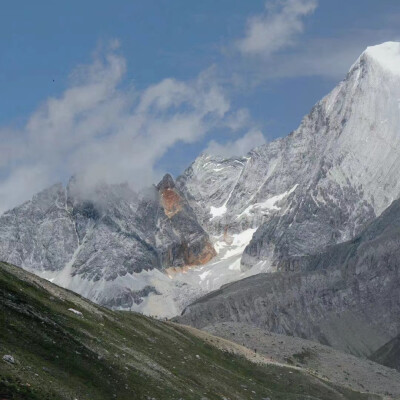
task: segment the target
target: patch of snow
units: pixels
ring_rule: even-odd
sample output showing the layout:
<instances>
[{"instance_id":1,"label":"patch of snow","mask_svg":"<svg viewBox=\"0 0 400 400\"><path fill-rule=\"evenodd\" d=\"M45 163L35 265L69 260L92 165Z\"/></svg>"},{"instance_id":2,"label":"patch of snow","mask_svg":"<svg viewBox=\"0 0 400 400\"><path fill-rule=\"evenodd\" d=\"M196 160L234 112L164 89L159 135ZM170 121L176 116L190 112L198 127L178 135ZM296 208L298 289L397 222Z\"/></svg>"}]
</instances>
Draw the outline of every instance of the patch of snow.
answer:
<instances>
[{"instance_id":1,"label":"patch of snow","mask_svg":"<svg viewBox=\"0 0 400 400\"><path fill-rule=\"evenodd\" d=\"M211 219L213 219L217 217L221 216L225 214L227 210L226 203L219 207L215 207L211 206L210 208L210 212L212 216Z\"/></svg>"},{"instance_id":2,"label":"patch of snow","mask_svg":"<svg viewBox=\"0 0 400 400\"><path fill-rule=\"evenodd\" d=\"M241 255L246 247L250 241L256 229L249 229L237 234L231 235L233 239L232 244L226 247L225 254L220 258L223 260L229 259L234 256Z\"/></svg>"},{"instance_id":3,"label":"patch of snow","mask_svg":"<svg viewBox=\"0 0 400 400\"><path fill-rule=\"evenodd\" d=\"M200 274L199 277L202 282L211 272L212 271L205 271L205 272Z\"/></svg>"},{"instance_id":4,"label":"patch of snow","mask_svg":"<svg viewBox=\"0 0 400 400\"><path fill-rule=\"evenodd\" d=\"M240 214L239 214L237 218L239 218L243 216L244 215L250 215L250 213L253 213L257 211L279 211L280 207L276 206L276 202L277 203L282 200L288 196L297 188L298 184L296 184L289 190L281 194L272 197L262 202L256 203L249 206Z\"/></svg>"},{"instance_id":5,"label":"patch of snow","mask_svg":"<svg viewBox=\"0 0 400 400\"><path fill-rule=\"evenodd\" d=\"M212 220L217 217L224 215L227 211L227 205L232 195L239 180L241 175L239 174L235 184L232 187L232 189L226 199L223 205L219 207L210 206L210 210L211 216L210 220ZM243 165L245 165L241 162L238 162Z\"/></svg>"}]
</instances>

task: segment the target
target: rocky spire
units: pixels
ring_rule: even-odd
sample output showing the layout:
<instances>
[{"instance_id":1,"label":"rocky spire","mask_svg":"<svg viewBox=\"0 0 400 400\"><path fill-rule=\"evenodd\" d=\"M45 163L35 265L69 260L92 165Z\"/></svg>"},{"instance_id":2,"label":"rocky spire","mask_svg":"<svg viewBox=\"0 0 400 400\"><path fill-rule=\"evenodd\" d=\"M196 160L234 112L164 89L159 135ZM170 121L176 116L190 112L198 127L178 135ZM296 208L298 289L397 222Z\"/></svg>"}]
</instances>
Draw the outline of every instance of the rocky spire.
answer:
<instances>
[{"instance_id":1,"label":"rocky spire","mask_svg":"<svg viewBox=\"0 0 400 400\"><path fill-rule=\"evenodd\" d=\"M166 173L160 182L159 182L157 186L156 186L159 191L162 191L166 189L172 189L176 186L175 185L174 181L171 175L167 173L167 175Z\"/></svg>"}]
</instances>

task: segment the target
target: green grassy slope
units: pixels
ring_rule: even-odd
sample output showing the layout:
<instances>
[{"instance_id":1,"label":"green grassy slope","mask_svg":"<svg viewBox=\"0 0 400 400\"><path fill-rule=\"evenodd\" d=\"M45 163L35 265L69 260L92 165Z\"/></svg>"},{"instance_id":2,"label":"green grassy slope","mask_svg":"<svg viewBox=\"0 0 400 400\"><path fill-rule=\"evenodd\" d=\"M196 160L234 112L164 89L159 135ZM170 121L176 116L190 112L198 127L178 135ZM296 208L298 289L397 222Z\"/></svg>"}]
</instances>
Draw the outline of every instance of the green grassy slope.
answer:
<instances>
[{"instance_id":1,"label":"green grassy slope","mask_svg":"<svg viewBox=\"0 0 400 400\"><path fill-rule=\"evenodd\" d=\"M256 364L244 358L216 348L188 332L185 328L162 322L133 313L114 312L97 306L74 294L15 267L0 262L0 398L25 399L76 399L80 400L123 399L167 400L172 399L286 399L375 399L379 397L354 392L341 388L300 371L279 366ZM1 359L6 353L15 357L15 363L11 364ZM73 313L69 308L79 311L82 315Z\"/></svg>"}]
</instances>

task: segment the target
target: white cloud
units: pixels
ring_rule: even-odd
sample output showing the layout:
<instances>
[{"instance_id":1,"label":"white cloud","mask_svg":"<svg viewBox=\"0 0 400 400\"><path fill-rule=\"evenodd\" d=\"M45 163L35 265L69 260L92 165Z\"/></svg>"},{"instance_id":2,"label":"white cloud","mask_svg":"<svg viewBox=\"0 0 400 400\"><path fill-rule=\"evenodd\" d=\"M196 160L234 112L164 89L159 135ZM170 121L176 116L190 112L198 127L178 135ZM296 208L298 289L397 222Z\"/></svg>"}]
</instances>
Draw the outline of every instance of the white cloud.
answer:
<instances>
[{"instance_id":1,"label":"white cloud","mask_svg":"<svg viewBox=\"0 0 400 400\"><path fill-rule=\"evenodd\" d=\"M376 41L350 37L346 39L333 39L329 38L308 40L304 46L299 47L292 51L274 55L257 63L248 62L239 66L233 73L242 78L234 82L239 86L240 90L244 90L250 87L256 87L270 80L301 77L312 77L317 76L335 80L336 81L344 78L352 65L365 49L369 43L376 43ZM246 70L246 74L242 73Z\"/></svg>"},{"instance_id":2,"label":"white cloud","mask_svg":"<svg viewBox=\"0 0 400 400\"><path fill-rule=\"evenodd\" d=\"M318 76L336 80L342 79L360 54L369 46L387 41L399 40L398 15L385 16L385 23L379 28L353 28L349 27L342 29L334 37L330 36L304 35L300 41L299 36L304 33L305 27L304 23L305 17L313 13L318 5L318 0L273 0L266 2L264 13L248 18L245 36L233 43L235 51L225 54L230 54L231 58L227 59L220 75L224 78L230 76L231 84L241 91L258 86L270 80L278 78L290 78L308 76Z\"/></svg>"},{"instance_id":3,"label":"white cloud","mask_svg":"<svg viewBox=\"0 0 400 400\"><path fill-rule=\"evenodd\" d=\"M171 147L180 142L191 143L200 139L209 131L218 126L229 126L234 114L230 112L230 104L220 87L205 73L193 81L183 82L172 79L165 79L141 92L120 88L126 69L125 59L115 51L119 43L115 43L104 53L98 51L92 64L80 67L74 72L72 85L60 97L48 99L39 109L34 112L20 130L0 129L1 144L0 150L0 213L28 199L37 191L63 178L76 174L83 186L89 188L101 181L110 183L129 182L135 187L148 185L158 178L153 166Z\"/></svg>"},{"instance_id":4,"label":"white cloud","mask_svg":"<svg viewBox=\"0 0 400 400\"><path fill-rule=\"evenodd\" d=\"M219 155L225 157L239 156L243 156L252 149L258 146L265 144L266 142L265 138L262 133L258 130L251 130L243 136L235 141L230 141L224 144L219 143L213 140L209 142L208 146L205 151L205 153L215 155Z\"/></svg>"},{"instance_id":5,"label":"white cloud","mask_svg":"<svg viewBox=\"0 0 400 400\"><path fill-rule=\"evenodd\" d=\"M291 46L295 43L296 36L302 33L304 29L303 18L308 15L314 12L317 6L317 0L283 0L271 3L266 2L266 10L264 14L252 17L248 20L246 33L244 38L240 39L237 43L237 47L242 53L250 55L258 55L267 56L276 52L281 49Z\"/></svg>"},{"instance_id":6,"label":"white cloud","mask_svg":"<svg viewBox=\"0 0 400 400\"><path fill-rule=\"evenodd\" d=\"M245 108L241 108L236 112L232 113L226 120L226 124L231 130L236 131L245 127L249 124L250 120L251 119L249 110Z\"/></svg>"}]
</instances>

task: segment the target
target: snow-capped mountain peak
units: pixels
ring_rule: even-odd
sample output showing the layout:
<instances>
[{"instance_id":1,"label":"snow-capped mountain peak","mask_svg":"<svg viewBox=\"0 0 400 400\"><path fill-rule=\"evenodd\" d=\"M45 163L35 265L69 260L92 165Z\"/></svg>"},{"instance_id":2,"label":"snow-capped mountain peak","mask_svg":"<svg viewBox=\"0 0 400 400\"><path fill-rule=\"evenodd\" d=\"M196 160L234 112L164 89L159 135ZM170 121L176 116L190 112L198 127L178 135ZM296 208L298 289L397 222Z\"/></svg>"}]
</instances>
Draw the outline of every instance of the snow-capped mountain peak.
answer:
<instances>
[{"instance_id":1,"label":"snow-capped mountain peak","mask_svg":"<svg viewBox=\"0 0 400 400\"><path fill-rule=\"evenodd\" d=\"M344 80L317 104L290 135L254 149L244 157L225 158L203 154L175 181L167 174L160 184L149 189L150 195L137 195L123 185L103 187L98 193L99 201L87 201L76 196L73 191L73 182L66 188L58 185L37 196L31 201L3 215L0 219L0 258L36 272L107 306L135 309L146 313L171 316L199 296L224 284L256 273L276 271L284 259L320 252L328 246L349 240L400 196L400 70L400 43L389 42L378 46L369 47L355 62Z\"/></svg>"},{"instance_id":2,"label":"snow-capped mountain peak","mask_svg":"<svg viewBox=\"0 0 400 400\"><path fill-rule=\"evenodd\" d=\"M364 52L362 56L370 57L372 59L376 62L386 70L394 74L400 75L400 42L386 42L381 44L373 46L368 47Z\"/></svg>"}]
</instances>

